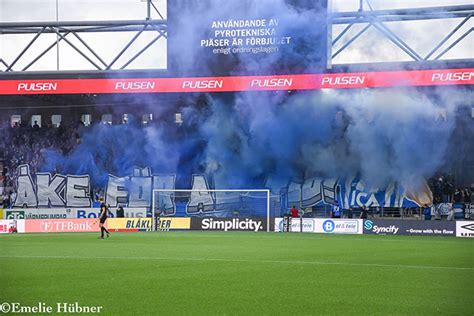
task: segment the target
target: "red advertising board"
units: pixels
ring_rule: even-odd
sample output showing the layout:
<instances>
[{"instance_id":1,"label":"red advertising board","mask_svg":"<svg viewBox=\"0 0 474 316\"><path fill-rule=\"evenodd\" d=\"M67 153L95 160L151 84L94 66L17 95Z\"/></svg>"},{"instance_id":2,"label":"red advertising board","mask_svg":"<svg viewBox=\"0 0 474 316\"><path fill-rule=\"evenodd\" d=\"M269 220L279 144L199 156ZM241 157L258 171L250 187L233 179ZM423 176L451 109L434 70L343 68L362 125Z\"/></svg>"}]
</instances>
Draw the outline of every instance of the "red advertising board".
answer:
<instances>
[{"instance_id":1,"label":"red advertising board","mask_svg":"<svg viewBox=\"0 0 474 316\"><path fill-rule=\"evenodd\" d=\"M83 219L37 219L25 220L25 233L42 233L65 232L99 232L100 230L96 219L92 218L87 218Z\"/></svg>"},{"instance_id":2,"label":"red advertising board","mask_svg":"<svg viewBox=\"0 0 474 316\"><path fill-rule=\"evenodd\" d=\"M210 92L226 92L249 91L278 90L307 90L330 89L365 88L407 86L469 85L474 84L474 68L428 70L406 71L372 72L288 75L268 76L197 77L189 78L133 78L111 79L56 79L34 80L0 80L0 95L45 94L99 94L122 93L157 93Z\"/></svg>"}]
</instances>

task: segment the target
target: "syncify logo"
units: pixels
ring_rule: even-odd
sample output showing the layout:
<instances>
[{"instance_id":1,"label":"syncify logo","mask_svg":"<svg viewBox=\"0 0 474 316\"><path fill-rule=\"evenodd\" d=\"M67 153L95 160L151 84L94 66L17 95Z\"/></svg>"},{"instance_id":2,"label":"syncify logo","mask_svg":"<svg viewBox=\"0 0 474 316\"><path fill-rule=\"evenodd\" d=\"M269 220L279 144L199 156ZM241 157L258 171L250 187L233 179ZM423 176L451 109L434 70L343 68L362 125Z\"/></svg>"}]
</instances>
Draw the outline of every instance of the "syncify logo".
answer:
<instances>
[{"instance_id":1,"label":"syncify logo","mask_svg":"<svg viewBox=\"0 0 474 316\"><path fill-rule=\"evenodd\" d=\"M263 229L263 224L261 220L253 220L248 218L242 219L234 218L236 219L222 220L210 218L202 219L201 229L206 230L222 230L226 231L231 230L248 230L256 232Z\"/></svg>"},{"instance_id":2,"label":"syncify logo","mask_svg":"<svg viewBox=\"0 0 474 316\"><path fill-rule=\"evenodd\" d=\"M367 230L371 230L373 227L373 222L370 220L366 220L364 223L364 228Z\"/></svg>"},{"instance_id":3,"label":"syncify logo","mask_svg":"<svg viewBox=\"0 0 474 316\"><path fill-rule=\"evenodd\" d=\"M364 229L371 231L376 234L391 234L395 235L399 231L399 227L395 226L396 225L382 226L374 225L374 222L370 220L366 220L364 223Z\"/></svg>"}]
</instances>

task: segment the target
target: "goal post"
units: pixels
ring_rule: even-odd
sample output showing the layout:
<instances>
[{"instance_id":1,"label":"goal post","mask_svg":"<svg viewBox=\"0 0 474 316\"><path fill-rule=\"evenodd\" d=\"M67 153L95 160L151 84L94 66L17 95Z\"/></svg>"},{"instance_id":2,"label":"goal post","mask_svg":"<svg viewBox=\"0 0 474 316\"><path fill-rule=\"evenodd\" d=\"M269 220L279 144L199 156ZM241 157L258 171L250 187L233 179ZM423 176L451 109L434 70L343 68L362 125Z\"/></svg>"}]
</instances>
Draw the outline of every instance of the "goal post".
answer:
<instances>
[{"instance_id":1,"label":"goal post","mask_svg":"<svg viewBox=\"0 0 474 316\"><path fill-rule=\"evenodd\" d=\"M152 192L152 204L153 230L157 229L156 225L158 217L212 217L241 218L243 217L266 218L266 231L270 232L270 197L270 189L154 189Z\"/></svg>"}]
</instances>

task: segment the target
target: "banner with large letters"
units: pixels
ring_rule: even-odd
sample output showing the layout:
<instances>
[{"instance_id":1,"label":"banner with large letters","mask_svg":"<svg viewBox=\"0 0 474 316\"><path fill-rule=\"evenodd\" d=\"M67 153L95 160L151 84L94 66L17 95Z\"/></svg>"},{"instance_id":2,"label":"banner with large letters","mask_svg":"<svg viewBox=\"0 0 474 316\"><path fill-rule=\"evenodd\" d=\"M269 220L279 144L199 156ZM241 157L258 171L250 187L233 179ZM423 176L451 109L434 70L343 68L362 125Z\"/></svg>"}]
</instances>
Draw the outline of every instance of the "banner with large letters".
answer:
<instances>
[{"instance_id":1,"label":"banner with large letters","mask_svg":"<svg viewBox=\"0 0 474 316\"><path fill-rule=\"evenodd\" d=\"M284 212L293 205L300 205L301 209L328 205L339 205L344 208L365 206L370 207L417 207L423 204L430 204L432 200L432 193L427 185L418 192L411 192L393 183L384 188L372 188L359 178L349 179L334 179L311 178L302 182L290 182L283 188L268 180L260 186L266 188L278 188L273 190L281 195L281 210ZM17 168L17 197L14 203L14 211L21 210L26 218L76 218L95 217L98 211L92 210L91 181L89 175L54 175L38 173L33 175L28 165L22 165ZM135 168L130 176L117 177L110 174L106 184L105 201L114 213L119 204L125 208L125 217L147 217L152 216L148 212L153 206L153 190L158 188L172 190L176 187L176 175L153 175L151 168L145 168ZM216 195L210 194L203 195L191 194L188 200L179 204L173 195L160 195L155 202L160 208L161 216L211 216L232 217L234 209ZM192 178L191 190L206 190L211 189L206 175L194 174ZM251 215L246 214L242 216L259 217L266 217L266 207L253 209ZM200 203L206 207L197 208ZM10 212L8 216L17 216Z\"/></svg>"}]
</instances>

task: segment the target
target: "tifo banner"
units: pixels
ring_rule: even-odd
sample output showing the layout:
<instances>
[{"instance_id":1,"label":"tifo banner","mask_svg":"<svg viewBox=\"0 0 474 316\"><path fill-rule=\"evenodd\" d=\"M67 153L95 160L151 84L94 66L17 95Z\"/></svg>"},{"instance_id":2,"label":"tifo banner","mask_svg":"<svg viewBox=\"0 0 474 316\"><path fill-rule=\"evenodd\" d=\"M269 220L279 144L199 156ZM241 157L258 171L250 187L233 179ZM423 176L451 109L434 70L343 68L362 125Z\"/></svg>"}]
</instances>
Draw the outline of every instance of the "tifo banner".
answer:
<instances>
[{"instance_id":1,"label":"tifo banner","mask_svg":"<svg viewBox=\"0 0 474 316\"><path fill-rule=\"evenodd\" d=\"M28 220L25 220L25 233L41 233L64 232L99 232L100 230L96 219L32 219Z\"/></svg>"},{"instance_id":2,"label":"tifo banner","mask_svg":"<svg viewBox=\"0 0 474 316\"><path fill-rule=\"evenodd\" d=\"M206 230L229 231L267 231L267 218L216 218L218 217L210 218L203 218L191 217L191 230Z\"/></svg>"},{"instance_id":3,"label":"tifo banner","mask_svg":"<svg viewBox=\"0 0 474 316\"><path fill-rule=\"evenodd\" d=\"M350 207L415 207L432 203L432 193L427 185L417 192L409 191L393 182L385 188L372 188L366 184L359 178L346 178L333 179L311 178L301 182L291 182L286 186L281 188L279 192L284 192L281 202L282 208L289 208L293 205L299 205L303 208L326 205L339 205L346 209ZM92 203L89 191L91 184L89 175L67 175L33 174L28 165L20 165L17 169L17 197L14 202L14 209L29 212L31 218L81 218L96 217L98 212L91 208ZM176 185L176 175L165 175L153 174L150 167L144 168L134 168L130 176L117 177L110 174L107 182L105 198L106 204L111 206L111 210L114 215L119 204L123 206L125 211L124 217L152 217L147 211L152 208L152 193L154 188L174 189ZM196 215L196 210L190 212L187 206L201 203L207 206L197 211L200 215L207 216L218 213L223 217L232 217L231 211L225 215L222 211L226 203L222 202L213 195L191 195L182 212L188 215ZM179 212L179 203L175 203L172 198L162 198L159 202L163 207L161 216L171 216ZM193 190L208 190L210 182L205 175L194 174L191 181ZM256 212L248 216L262 217L266 216L266 208L259 208ZM74 188L74 194L64 194L65 190L61 190L64 186ZM261 183L261 187L276 187L270 182ZM55 180L48 186L44 185L52 176ZM50 212L46 209L57 209L57 213ZM75 213L67 210L79 210Z\"/></svg>"},{"instance_id":4,"label":"tifo banner","mask_svg":"<svg viewBox=\"0 0 474 316\"><path fill-rule=\"evenodd\" d=\"M131 232L146 231L150 231L152 228L152 218L109 218L106 222L107 228L112 231L126 231Z\"/></svg>"},{"instance_id":5,"label":"tifo banner","mask_svg":"<svg viewBox=\"0 0 474 316\"><path fill-rule=\"evenodd\" d=\"M358 219L331 219L309 218L303 218L303 232L319 233L340 234L362 234L363 231L362 226L362 220ZM297 218L292 218L291 232L300 232L301 219ZM275 218L274 230L278 232L283 230L283 218Z\"/></svg>"},{"instance_id":6,"label":"tifo banner","mask_svg":"<svg viewBox=\"0 0 474 316\"><path fill-rule=\"evenodd\" d=\"M364 221L364 234L402 235L432 235L451 236L455 236L456 226L454 221L433 221L411 220L395 220L371 219Z\"/></svg>"},{"instance_id":7,"label":"tifo banner","mask_svg":"<svg viewBox=\"0 0 474 316\"><path fill-rule=\"evenodd\" d=\"M473 238L474 236L474 221L456 221L456 236L459 237L468 237Z\"/></svg>"},{"instance_id":8,"label":"tifo banner","mask_svg":"<svg viewBox=\"0 0 474 316\"><path fill-rule=\"evenodd\" d=\"M264 76L201 77L185 78L134 78L112 79L62 79L40 80L0 80L0 95L43 94L84 94L137 93L202 92L226 92L272 90L303 90L361 88L378 87L455 85L474 85L474 68L464 68L462 69L453 69L374 72L315 74ZM74 189L71 185L71 188L80 193L81 189ZM77 181L87 181L82 178ZM82 203L79 199L76 203Z\"/></svg>"},{"instance_id":9,"label":"tifo banner","mask_svg":"<svg viewBox=\"0 0 474 316\"><path fill-rule=\"evenodd\" d=\"M0 234L11 233L17 232L20 233L24 233L25 231L25 221L23 220L0 220Z\"/></svg>"}]
</instances>

